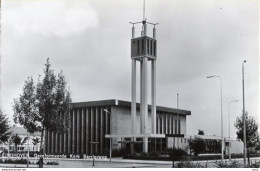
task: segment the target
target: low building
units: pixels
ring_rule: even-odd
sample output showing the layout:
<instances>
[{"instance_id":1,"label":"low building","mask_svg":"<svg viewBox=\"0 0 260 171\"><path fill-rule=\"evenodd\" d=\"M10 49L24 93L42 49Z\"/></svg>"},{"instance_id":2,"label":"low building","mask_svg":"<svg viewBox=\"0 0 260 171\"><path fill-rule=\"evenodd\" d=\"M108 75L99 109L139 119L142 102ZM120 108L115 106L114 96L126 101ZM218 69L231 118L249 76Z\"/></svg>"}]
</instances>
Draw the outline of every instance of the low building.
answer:
<instances>
[{"instance_id":1,"label":"low building","mask_svg":"<svg viewBox=\"0 0 260 171\"><path fill-rule=\"evenodd\" d=\"M189 148L188 141L196 137L205 140L206 144L205 154L220 154L221 156L221 143L222 139L220 136L210 135L198 135L190 136L186 135L185 138L186 144L183 146L184 150L185 148L190 155L190 150ZM229 150L231 154L242 154L243 152L243 143L242 141L234 140L229 140L228 138L224 138L224 145L225 143L224 150L224 154L229 154ZM229 147L230 144L230 149Z\"/></svg>"},{"instance_id":2,"label":"low building","mask_svg":"<svg viewBox=\"0 0 260 171\"><path fill-rule=\"evenodd\" d=\"M30 151L40 151L40 143L34 143L34 141L33 140L37 138L38 139L40 140L40 133L38 132L33 133L28 135L27 131L22 127L18 127L14 126L10 128L11 135L8 141L8 142L3 143L0 145L0 149L3 153L3 151L16 152L24 152L28 150L28 146ZM16 148L14 141L13 143L12 138L12 137L18 135L21 139L19 145L18 143ZM29 140L28 142L28 138L29 136ZM29 141L29 145L28 143Z\"/></svg>"},{"instance_id":3,"label":"low building","mask_svg":"<svg viewBox=\"0 0 260 171\"><path fill-rule=\"evenodd\" d=\"M71 125L68 133L61 134L51 131L47 131L45 134L44 152L47 154L101 154L107 153L110 149L110 137L112 142L112 149L124 149L130 153L130 148L131 144L134 144L134 152L142 152L142 135L138 136L135 136L135 141L132 141L131 128L131 102L119 100L103 100L101 101L83 102L73 103L73 109L70 115ZM186 134L186 119L187 115L191 115L190 111L165 107L157 106L156 119L156 134L148 138L148 148L149 152L158 151L163 151L168 148L181 146L185 143L183 138ZM140 132L140 104L137 103L136 132ZM148 123L151 121L151 107L149 104L148 109ZM149 123L148 125L148 130L151 130L151 125Z\"/></svg>"}]
</instances>

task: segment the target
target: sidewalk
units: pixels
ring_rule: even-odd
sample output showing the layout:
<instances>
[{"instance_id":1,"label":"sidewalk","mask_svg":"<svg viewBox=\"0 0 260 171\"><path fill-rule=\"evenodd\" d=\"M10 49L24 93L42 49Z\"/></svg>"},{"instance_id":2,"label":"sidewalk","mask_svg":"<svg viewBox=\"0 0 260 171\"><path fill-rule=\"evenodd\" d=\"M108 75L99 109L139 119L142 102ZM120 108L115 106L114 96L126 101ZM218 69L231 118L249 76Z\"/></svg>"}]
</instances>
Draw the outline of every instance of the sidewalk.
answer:
<instances>
[{"instance_id":1,"label":"sidewalk","mask_svg":"<svg viewBox=\"0 0 260 171\"><path fill-rule=\"evenodd\" d=\"M117 157L119 158L112 158L111 162L115 162L130 163L136 163L151 164L172 164L172 161L165 161L149 160L142 160L128 159L124 159L121 157ZM110 162L110 160L108 159L105 161Z\"/></svg>"},{"instance_id":2,"label":"sidewalk","mask_svg":"<svg viewBox=\"0 0 260 171\"><path fill-rule=\"evenodd\" d=\"M0 163L0 168L27 168L27 164L12 164ZM31 164L30 163L29 168L38 168L38 165L34 164Z\"/></svg>"}]
</instances>

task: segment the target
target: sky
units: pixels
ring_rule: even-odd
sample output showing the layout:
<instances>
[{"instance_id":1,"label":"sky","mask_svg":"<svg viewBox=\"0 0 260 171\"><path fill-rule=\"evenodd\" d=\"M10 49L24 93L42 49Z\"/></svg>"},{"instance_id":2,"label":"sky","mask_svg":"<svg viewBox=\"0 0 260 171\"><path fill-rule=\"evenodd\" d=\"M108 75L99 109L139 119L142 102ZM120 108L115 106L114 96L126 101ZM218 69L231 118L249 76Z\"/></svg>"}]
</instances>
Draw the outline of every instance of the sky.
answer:
<instances>
[{"instance_id":1,"label":"sky","mask_svg":"<svg viewBox=\"0 0 260 171\"><path fill-rule=\"evenodd\" d=\"M158 23L157 30L157 105L175 108L177 107L177 93L179 93L179 108L191 111L191 116L187 116L187 135L197 134L198 129L203 130L206 135L215 135L220 136L220 120L221 112L220 79L216 78L207 79L206 76L215 75L222 77L223 113L224 136L228 137L228 110L230 106L230 116L231 138L236 138L234 124L236 117L242 115L242 60L248 60L245 64L245 101L246 111L259 122L259 39L258 30L259 5L257 0L146 0L145 16L149 22ZM110 99L131 100L131 59L130 55L131 23L143 20L143 0L137 0L3 0L1 13L1 105L5 113L9 115L11 122L13 113L12 107L13 99L20 96L26 78L32 76L36 81L39 74L43 74L44 63L48 57L56 74L62 70L65 76L71 92L73 102L90 101ZM140 36L140 26L136 25L136 36ZM148 26L148 33L151 37L152 26ZM239 102L228 104L234 100ZM148 93L150 98L150 86Z\"/></svg>"}]
</instances>

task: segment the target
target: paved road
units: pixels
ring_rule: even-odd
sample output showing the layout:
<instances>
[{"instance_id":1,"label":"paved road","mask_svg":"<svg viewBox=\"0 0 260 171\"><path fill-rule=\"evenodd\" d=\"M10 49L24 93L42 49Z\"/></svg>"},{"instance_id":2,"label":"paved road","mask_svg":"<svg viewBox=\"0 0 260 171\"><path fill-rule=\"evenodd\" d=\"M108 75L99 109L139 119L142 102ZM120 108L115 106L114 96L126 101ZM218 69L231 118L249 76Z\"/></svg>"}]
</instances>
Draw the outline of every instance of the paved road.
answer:
<instances>
[{"instance_id":1,"label":"paved road","mask_svg":"<svg viewBox=\"0 0 260 171\"><path fill-rule=\"evenodd\" d=\"M171 166L171 162L159 161L150 161L130 160L124 160L120 158L113 158L111 163L109 159L105 160L95 160L95 164L93 167L93 160L89 159L85 160L81 159L44 159L44 162L51 161L56 161L60 164L58 165L44 165L44 168L170 168ZM0 168L24 168L28 166L25 164L6 164L0 163ZM38 165L34 164L30 164L29 167L38 167ZM30 162L34 162L37 160L33 159L30 159Z\"/></svg>"},{"instance_id":2,"label":"paved road","mask_svg":"<svg viewBox=\"0 0 260 171\"><path fill-rule=\"evenodd\" d=\"M45 168L171 168L172 166L172 162L168 161L157 161L137 160L126 160L119 158L113 158L111 163L108 158L108 160L96 160L95 162L95 166L92 166L93 163L91 159L85 160L77 159L79 160L67 159L46 159L43 161L56 161L60 164L58 165L44 165ZM199 163L205 167L206 163L208 168L212 168L216 167L215 164L216 161L194 161L194 163ZM25 164L4 164L0 163L0 167L5 168L12 168L16 167L23 168L28 166ZM39 167L35 164L30 164L29 168L30 167ZM236 160L242 163L244 159L238 159ZM253 160L260 160L260 157L256 158L253 158ZM36 161L33 159L29 160L32 161ZM228 163L228 160L224 160L227 161Z\"/></svg>"}]
</instances>

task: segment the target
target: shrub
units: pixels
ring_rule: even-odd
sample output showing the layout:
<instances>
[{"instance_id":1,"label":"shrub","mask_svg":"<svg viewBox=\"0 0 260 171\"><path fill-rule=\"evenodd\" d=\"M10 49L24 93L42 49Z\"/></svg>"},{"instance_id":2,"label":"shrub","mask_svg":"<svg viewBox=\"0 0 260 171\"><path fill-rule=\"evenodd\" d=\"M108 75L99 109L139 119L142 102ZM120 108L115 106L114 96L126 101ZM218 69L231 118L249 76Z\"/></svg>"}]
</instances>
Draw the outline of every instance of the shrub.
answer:
<instances>
[{"instance_id":1,"label":"shrub","mask_svg":"<svg viewBox=\"0 0 260 171\"><path fill-rule=\"evenodd\" d=\"M260 150L260 144L258 144L255 149L256 150Z\"/></svg>"},{"instance_id":2,"label":"shrub","mask_svg":"<svg viewBox=\"0 0 260 171\"><path fill-rule=\"evenodd\" d=\"M151 152L149 155L149 156L156 157L160 156L161 153L159 152Z\"/></svg>"},{"instance_id":3,"label":"shrub","mask_svg":"<svg viewBox=\"0 0 260 171\"><path fill-rule=\"evenodd\" d=\"M133 153L126 155L132 157L137 156L137 153Z\"/></svg>"},{"instance_id":4,"label":"shrub","mask_svg":"<svg viewBox=\"0 0 260 171\"><path fill-rule=\"evenodd\" d=\"M48 161L47 160L46 165L58 165L58 162L56 161Z\"/></svg>"},{"instance_id":5,"label":"shrub","mask_svg":"<svg viewBox=\"0 0 260 171\"><path fill-rule=\"evenodd\" d=\"M177 160L183 159L186 155L187 157L187 152L184 150L180 148L171 148L173 149L168 149L168 153L170 154L170 158L172 161Z\"/></svg>"},{"instance_id":6,"label":"shrub","mask_svg":"<svg viewBox=\"0 0 260 171\"><path fill-rule=\"evenodd\" d=\"M26 164L27 162L27 160L25 159L18 159L14 160L10 159L2 159L1 158L0 163L5 163L18 164Z\"/></svg>"},{"instance_id":7,"label":"shrub","mask_svg":"<svg viewBox=\"0 0 260 171\"><path fill-rule=\"evenodd\" d=\"M122 157L127 155L127 153L125 149L115 149L113 150L112 151L112 157Z\"/></svg>"},{"instance_id":8,"label":"shrub","mask_svg":"<svg viewBox=\"0 0 260 171\"><path fill-rule=\"evenodd\" d=\"M56 165L60 164L56 161L45 161L47 162L43 162L43 164L48 165ZM39 164L39 161L38 161L33 164Z\"/></svg>"},{"instance_id":9,"label":"shrub","mask_svg":"<svg viewBox=\"0 0 260 171\"><path fill-rule=\"evenodd\" d=\"M215 164L217 168L244 168L244 167L243 163L236 161L226 162L216 161ZM251 164L246 167L248 168L260 168L260 161L254 161L256 162L251 162Z\"/></svg>"},{"instance_id":10,"label":"shrub","mask_svg":"<svg viewBox=\"0 0 260 171\"><path fill-rule=\"evenodd\" d=\"M143 157L149 157L149 154L145 152L142 152L140 156Z\"/></svg>"},{"instance_id":11,"label":"shrub","mask_svg":"<svg viewBox=\"0 0 260 171\"><path fill-rule=\"evenodd\" d=\"M215 164L216 167L219 168L243 168L244 167L243 164L239 163L241 162L235 161L228 162L226 161L224 162L220 161L216 161Z\"/></svg>"},{"instance_id":12,"label":"shrub","mask_svg":"<svg viewBox=\"0 0 260 171\"><path fill-rule=\"evenodd\" d=\"M249 167L252 168L260 168L260 161L254 161L256 162L252 162Z\"/></svg>"},{"instance_id":13,"label":"shrub","mask_svg":"<svg viewBox=\"0 0 260 171\"><path fill-rule=\"evenodd\" d=\"M25 159L18 159L14 160L10 159L0 159L0 163L4 163L15 164L27 164L27 160ZM56 161L48 161L43 163L46 165L58 165L58 162ZM39 164L39 161L35 162L36 161L29 161L29 164Z\"/></svg>"},{"instance_id":14,"label":"shrub","mask_svg":"<svg viewBox=\"0 0 260 171\"><path fill-rule=\"evenodd\" d=\"M200 138L195 137L195 138L188 141L189 147L190 145L191 150L196 156L200 153L205 153L206 145L206 144L205 140L204 140Z\"/></svg>"},{"instance_id":15,"label":"shrub","mask_svg":"<svg viewBox=\"0 0 260 171\"><path fill-rule=\"evenodd\" d=\"M3 150L2 148L2 153L8 153L8 149L4 148ZM1 152L0 151L0 153L1 153Z\"/></svg>"},{"instance_id":16,"label":"shrub","mask_svg":"<svg viewBox=\"0 0 260 171\"><path fill-rule=\"evenodd\" d=\"M203 165L197 162L198 163L194 163L191 161L187 160L183 160L179 162L178 162L176 166L178 168L207 168L207 164Z\"/></svg>"}]
</instances>

